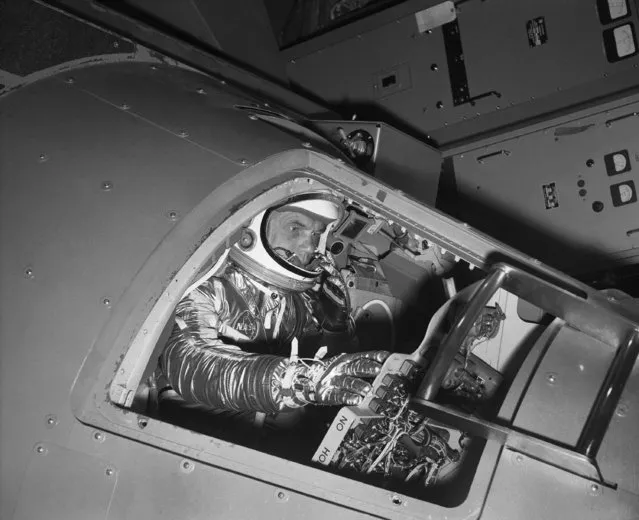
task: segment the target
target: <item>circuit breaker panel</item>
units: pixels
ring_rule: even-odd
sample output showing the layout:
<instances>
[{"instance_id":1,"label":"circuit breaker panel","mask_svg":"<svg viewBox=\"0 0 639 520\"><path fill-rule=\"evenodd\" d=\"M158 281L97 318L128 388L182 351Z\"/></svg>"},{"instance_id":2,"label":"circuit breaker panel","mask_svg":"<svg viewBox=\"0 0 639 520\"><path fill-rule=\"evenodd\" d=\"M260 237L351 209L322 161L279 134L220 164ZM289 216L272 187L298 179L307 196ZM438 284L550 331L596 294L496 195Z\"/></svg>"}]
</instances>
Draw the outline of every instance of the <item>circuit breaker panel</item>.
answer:
<instances>
[{"instance_id":1,"label":"circuit breaker panel","mask_svg":"<svg viewBox=\"0 0 639 520\"><path fill-rule=\"evenodd\" d=\"M490 234L545 262L573 273L591 272L636 263L639 252L639 207L637 191L639 184L639 96L633 95L612 104L608 104L533 126L474 144L472 148L458 151L451 156L459 199L457 216Z\"/></svg>"},{"instance_id":2,"label":"circuit breaker panel","mask_svg":"<svg viewBox=\"0 0 639 520\"><path fill-rule=\"evenodd\" d=\"M422 137L431 136L441 145L497 127L511 124L619 90L628 79L637 75L637 32L639 25L636 5L630 0L541 0L533 2L522 0L460 1L409 0L393 7L285 50L288 74L294 84L336 106L346 107L360 116L401 122L401 127Z\"/></svg>"}]
</instances>

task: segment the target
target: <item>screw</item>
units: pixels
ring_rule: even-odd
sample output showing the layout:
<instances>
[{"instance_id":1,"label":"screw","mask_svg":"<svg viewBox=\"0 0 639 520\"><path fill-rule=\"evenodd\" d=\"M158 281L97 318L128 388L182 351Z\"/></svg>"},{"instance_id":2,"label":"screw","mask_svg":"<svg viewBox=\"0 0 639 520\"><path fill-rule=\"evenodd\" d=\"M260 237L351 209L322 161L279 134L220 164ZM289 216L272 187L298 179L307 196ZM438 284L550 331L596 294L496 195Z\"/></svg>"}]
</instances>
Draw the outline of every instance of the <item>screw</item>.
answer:
<instances>
[{"instance_id":1,"label":"screw","mask_svg":"<svg viewBox=\"0 0 639 520\"><path fill-rule=\"evenodd\" d=\"M180 466L181 470L185 473L189 473L193 471L194 469L194 465L191 461L184 459L180 462Z\"/></svg>"},{"instance_id":2,"label":"screw","mask_svg":"<svg viewBox=\"0 0 639 520\"><path fill-rule=\"evenodd\" d=\"M431 71L435 71L435 72L439 70L439 69L438 65L434 63L435 64L432 64L430 68L431 68Z\"/></svg>"},{"instance_id":3,"label":"screw","mask_svg":"<svg viewBox=\"0 0 639 520\"><path fill-rule=\"evenodd\" d=\"M184 130L183 130L179 132L179 136L183 138L185 138L189 136L188 132Z\"/></svg>"},{"instance_id":4,"label":"screw","mask_svg":"<svg viewBox=\"0 0 639 520\"><path fill-rule=\"evenodd\" d=\"M45 154L40 154L39 157L39 161L42 162L46 162L48 160L48 156Z\"/></svg>"},{"instance_id":5,"label":"screw","mask_svg":"<svg viewBox=\"0 0 639 520\"><path fill-rule=\"evenodd\" d=\"M615 412L618 417L626 417L628 412L628 406L624 404L619 404L616 409L616 412Z\"/></svg>"},{"instance_id":6,"label":"screw","mask_svg":"<svg viewBox=\"0 0 639 520\"><path fill-rule=\"evenodd\" d=\"M73 84L75 83L75 79L72 77L70 77L66 79L66 83L69 84Z\"/></svg>"},{"instance_id":7,"label":"screw","mask_svg":"<svg viewBox=\"0 0 639 520\"><path fill-rule=\"evenodd\" d=\"M515 458L515 462L518 464L523 464L524 460L524 458L521 454L517 454Z\"/></svg>"},{"instance_id":8,"label":"screw","mask_svg":"<svg viewBox=\"0 0 639 520\"><path fill-rule=\"evenodd\" d=\"M35 451L39 454L45 455L47 452L47 450L43 445L39 444L35 446Z\"/></svg>"},{"instance_id":9,"label":"screw","mask_svg":"<svg viewBox=\"0 0 639 520\"><path fill-rule=\"evenodd\" d=\"M581 197L585 197L587 194L587 190L585 189L580 189L579 192L578 192Z\"/></svg>"},{"instance_id":10,"label":"screw","mask_svg":"<svg viewBox=\"0 0 639 520\"><path fill-rule=\"evenodd\" d=\"M220 80L221 85L226 85L226 81L224 80Z\"/></svg>"},{"instance_id":11,"label":"screw","mask_svg":"<svg viewBox=\"0 0 639 520\"><path fill-rule=\"evenodd\" d=\"M25 278L29 279L33 279L36 277L32 268L29 267L25 269L24 274Z\"/></svg>"},{"instance_id":12,"label":"screw","mask_svg":"<svg viewBox=\"0 0 639 520\"><path fill-rule=\"evenodd\" d=\"M105 473L108 477L109 477L113 476L114 472L115 471L111 468L106 468Z\"/></svg>"},{"instance_id":13,"label":"screw","mask_svg":"<svg viewBox=\"0 0 639 520\"><path fill-rule=\"evenodd\" d=\"M171 221L177 221L179 217L178 211L172 210L167 213L167 218Z\"/></svg>"},{"instance_id":14,"label":"screw","mask_svg":"<svg viewBox=\"0 0 639 520\"><path fill-rule=\"evenodd\" d=\"M248 163L248 161L246 159L242 158L238 160L240 161L239 162L243 165L249 164Z\"/></svg>"},{"instance_id":15,"label":"screw","mask_svg":"<svg viewBox=\"0 0 639 520\"><path fill-rule=\"evenodd\" d=\"M390 498L393 504L398 506L402 504L403 502L400 496L396 495L392 495Z\"/></svg>"},{"instance_id":16,"label":"screw","mask_svg":"<svg viewBox=\"0 0 639 520\"><path fill-rule=\"evenodd\" d=\"M291 59L290 62L291 64L295 64L296 63L295 59Z\"/></svg>"},{"instance_id":17,"label":"screw","mask_svg":"<svg viewBox=\"0 0 639 520\"><path fill-rule=\"evenodd\" d=\"M148 425L148 421L146 418L142 417L141 417L139 418L138 419L138 424L139 428L143 429Z\"/></svg>"},{"instance_id":18,"label":"screw","mask_svg":"<svg viewBox=\"0 0 639 520\"><path fill-rule=\"evenodd\" d=\"M94 440L95 440L99 442L103 442L105 439L105 437L103 433L99 431L96 431L93 435Z\"/></svg>"},{"instance_id":19,"label":"screw","mask_svg":"<svg viewBox=\"0 0 639 520\"><path fill-rule=\"evenodd\" d=\"M102 303L105 307L110 308L111 306L111 301L110 299L105 297L105 298L102 299Z\"/></svg>"},{"instance_id":20,"label":"screw","mask_svg":"<svg viewBox=\"0 0 639 520\"><path fill-rule=\"evenodd\" d=\"M578 180L577 185L581 188L585 186L585 181L583 179L579 179L581 180Z\"/></svg>"},{"instance_id":21,"label":"screw","mask_svg":"<svg viewBox=\"0 0 639 520\"><path fill-rule=\"evenodd\" d=\"M53 414L51 414L46 416L46 423L48 428L51 428L58 424L57 416Z\"/></svg>"},{"instance_id":22,"label":"screw","mask_svg":"<svg viewBox=\"0 0 639 520\"><path fill-rule=\"evenodd\" d=\"M198 88L196 91L197 93L202 95L206 94L206 93L205 89L201 88Z\"/></svg>"},{"instance_id":23,"label":"screw","mask_svg":"<svg viewBox=\"0 0 639 520\"><path fill-rule=\"evenodd\" d=\"M152 68L150 69L154 71L158 70L158 67L154 65L153 65L149 68Z\"/></svg>"},{"instance_id":24,"label":"screw","mask_svg":"<svg viewBox=\"0 0 639 520\"><path fill-rule=\"evenodd\" d=\"M596 496L600 494L601 493L601 489L599 485L595 483L591 483L589 487L589 494L593 496Z\"/></svg>"},{"instance_id":25,"label":"screw","mask_svg":"<svg viewBox=\"0 0 639 520\"><path fill-rule=\"evenodd\" d=\"M438 101L436 104L436 108L438 109L442 109L444 106L443 102L442 101Z\"/></svg>"},{"instance_id":26,"label":"screw","mask_svg":"<svg viewBox=\"0 0 639 520\"><path fill-rule=\"evenodd\" d=\"M551 372L546 374L546 379L548 383L552 385L556 383L557 377L555 373L554 373Z\"/></svg>"},{"instance_id":27,"label":"screw","mask_svg":"<svg viewBox=\"0 0 639 520\"><path fill-rule=\"evenodd\" d=\"M103 181L101 185L101 189L104 191L110 191L113 187L113 183L110 181Z\"/></svg>"},{"instance_id":28,"label":"screw","mask_svg":"<svg viewBox=\"0 0 639 520\"><path fill-rule=\"evenodd\" d=\"M592 159L588 159L586 162L586 166L590 168L591 167L595 164L595 161Z\"/></svg>"},{"instance_id":29,"label":"screw","mask_svg":"<svg viewBox=\"0 0 639 520\"><path fill-rule=\"evenodd\" d=\"M113 44L112 44L114 48L119 48L119 43L118 41L114 41Z\"/></svg>"},{"instance_id":30,"label":"screw","mask_svg":"<svg viewBox=\"0 0 639 520\"><path fill-rule=\"evenodd\" d=\"M120 105L120 108L123 110L128 110L130 109L130 105L129 105L125 103L124 103Z\"/></svg>"}]
</instances>

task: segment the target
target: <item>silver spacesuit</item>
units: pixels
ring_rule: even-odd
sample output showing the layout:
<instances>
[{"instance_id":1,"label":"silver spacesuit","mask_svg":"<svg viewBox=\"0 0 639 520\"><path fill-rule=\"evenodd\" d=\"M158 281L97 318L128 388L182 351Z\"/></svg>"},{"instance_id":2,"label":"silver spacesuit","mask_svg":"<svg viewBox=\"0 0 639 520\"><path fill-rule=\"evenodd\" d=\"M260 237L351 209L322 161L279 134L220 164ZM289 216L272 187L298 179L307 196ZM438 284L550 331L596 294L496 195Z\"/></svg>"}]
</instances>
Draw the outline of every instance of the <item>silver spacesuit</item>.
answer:
<instances>
[{"instance_id":1,"label":"silver spacesuit","mask_svg":"<svg viewBox=\"0 0 639 520\"><path fill-rule=\"evenodd\" d=\"M381 351L353 353L353 338L349 331L345 289L340 283L339 273L324 252L327 236L331 228L341 217L343 211L339 200L328 194L315 194L294 198L258 214L243 230L239 242L231 247L227 258L216 274L187 293L176 308L174 329L160 358L160 392L167 391L191 405L195 404L217 411L259 412L272 414L313 403L329 405L357 404L371 387L363 378L375 377L388 353Z\"/></svg>"}]
</instances>

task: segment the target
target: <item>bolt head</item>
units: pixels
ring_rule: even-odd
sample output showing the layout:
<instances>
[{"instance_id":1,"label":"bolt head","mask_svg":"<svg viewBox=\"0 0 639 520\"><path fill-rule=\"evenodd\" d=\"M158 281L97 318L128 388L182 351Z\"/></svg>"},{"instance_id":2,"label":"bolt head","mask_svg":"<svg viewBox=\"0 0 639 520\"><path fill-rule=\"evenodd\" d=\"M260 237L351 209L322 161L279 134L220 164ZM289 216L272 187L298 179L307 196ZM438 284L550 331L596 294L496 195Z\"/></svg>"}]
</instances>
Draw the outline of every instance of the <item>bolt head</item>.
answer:
<instances>
[{"instance_id":1,"label":"bolt head","mask_svg":"<svg viewBox=\"0 0 639 520\"><path fill-rule=\"evenodd\" d=\"M177 211L173 210L172 210L167 213L167 218L171 221L177 221L179 217L179 213Z\"/></svg>"},{"instance_id":2,"label":"bolt head","mask_svg":"<svg viewBox=\"0 0 639 520\"><path fill-rule=\"evenodd\" d=\"M29 267L25 269L24 274L25 278L29 279L33 279L36 277L32 268Z\"/></svg>"},{"instance_id":3,"label":"bolt head","mask_svg":"<svg viewBox=\"0 0 639 520\"><path fill-rule=\"evenodd\" d=\"M111 300L108 298L103 298L102 300L102 304L106 307L110 307L111 305Z\"/></svg>"},{"instance_id":4,"label":"bolt head","mask_svg":"<svg viewBox=\"0 0 639 520\"><path fill-rule=\"evenodd\" d=\"M113 476L114 472L113 469L109 468L108 467L105 471L105 474L109 477Z\"/></svg>"},{"instance_id":5,"label":"bolt head","mask_svg":"<svg viewBox=\"0 0 639 520\"><path fill-rule=\"evenodd\" d=\"M99 441L97 442L102 442L104 439L105 438L103 433L99 431L96 431L93 436L94 440Z\"/></svg>"},{"instance_id":6,"label":"bolt head","mask_svg":"<svg viewBox=\"0 0 639 520\"><path fill-rule=\"evenodd\" d=\"M248 164L248 161L246 159L242 158L239 162L243 165L244 165Z\"/></svg>"},{"instance_id":7,"label":"bolt head","mask_svg":"<svg viewBox=\"0 0 639 520\"><path fill-rule=\"evenodd\" d=\"M35 447L35 451L39 454L41 454L43 455L47 453L47 449L42 445L38 445Z\"/></svg>"},{"instance_id":8,"label":"bolt head","mask_svg":"<svg viewBox=\"0 0 639 520\"><path fill-rule=\"evenodd\" d=\"M438 65L436 64L432 64L431 66L431 70L434 71L438 71L439 69Z\"/></svg>"},{"instance_id":9,"label":"bolt head","mask_svg":"<svg viewBox=\"0 0 639 520\"><path fill-rule=\"evenodd\" d=\"M546 374L546 379L549 384L555 384L557 380L557 377L555 373L550 373Z\"/></svg>"}]
</instances>

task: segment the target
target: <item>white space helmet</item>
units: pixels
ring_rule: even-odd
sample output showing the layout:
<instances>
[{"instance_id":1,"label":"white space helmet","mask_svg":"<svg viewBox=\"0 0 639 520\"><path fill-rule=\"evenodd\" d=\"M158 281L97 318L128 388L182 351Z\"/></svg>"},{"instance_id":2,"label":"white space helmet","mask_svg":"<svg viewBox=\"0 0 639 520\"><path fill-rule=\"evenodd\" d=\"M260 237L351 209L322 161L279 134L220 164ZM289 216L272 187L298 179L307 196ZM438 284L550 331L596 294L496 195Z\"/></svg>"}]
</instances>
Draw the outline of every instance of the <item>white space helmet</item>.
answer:
<instances>
[{"instance_id":1,"label":"white space helmet","mask_svg":"<svg viewBox=\"0 0 639 520\"><path fill-rule=\"evenodd\" d=\"M305 291L313 286L321 272L320 267L311 265L302 268L289 262L272 250L266 238L266 230L270 215L273 211L280 210L298 211L325 222L326 228L319 240L317 252L321 254L325 252L326 239L330 231L339 221L343 215L343 207L340 199L329 193L323 192L312 193L294 197L276 206L261 212L254 217L248 226L244 228L240 240L230 249L229 258L250 274L267 283L286 290Z\"/></svg>"}]
</instances>

